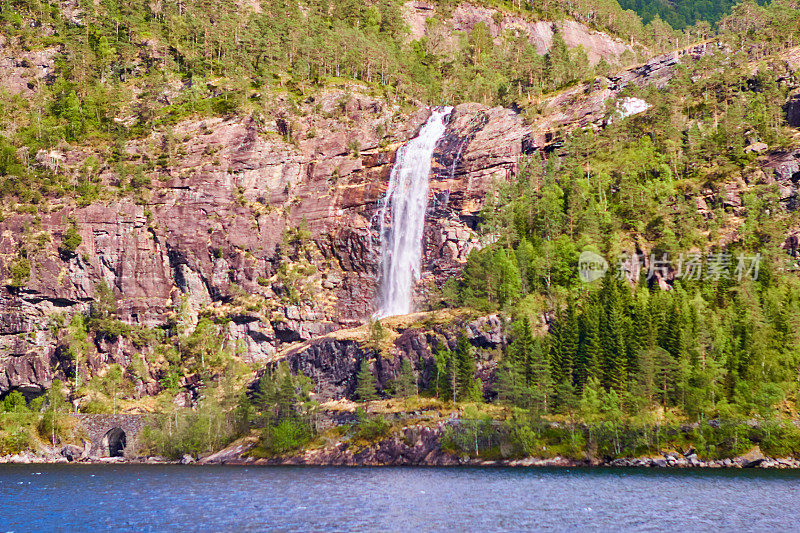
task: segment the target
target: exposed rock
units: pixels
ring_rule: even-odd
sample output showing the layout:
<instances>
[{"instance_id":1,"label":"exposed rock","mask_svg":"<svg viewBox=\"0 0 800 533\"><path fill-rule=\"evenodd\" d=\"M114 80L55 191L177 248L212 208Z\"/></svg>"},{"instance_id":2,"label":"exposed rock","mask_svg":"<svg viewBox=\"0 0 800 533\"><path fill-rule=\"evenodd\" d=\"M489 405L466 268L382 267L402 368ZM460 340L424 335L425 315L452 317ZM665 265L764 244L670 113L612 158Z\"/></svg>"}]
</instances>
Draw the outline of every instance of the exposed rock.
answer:
<instances>
[{"instance_id":1,"label":"exposed rock","mask_svg":"<svg viewBox=\"0 0 800 533\"><path fill-rule=\"evenodd\" d=\"M437 33L436 35L443 35L448 47L453 48L457 43L452 31L471 32L479 22L486 25L496 44L500 45L500 35L506 31L527 36L529 41L541 55L547 54L551 46L556 28L570 49L581 45L587 53L590 64L595 65L603 58L610 63L617 63L621 55L626 52L633 53L632 46L605 33L593 30L580 22L574 20L550 21L531 21L519 16L487 7L461 3L456 6L451 15L440 22L448 27L447 33ZM425 23L428 18L436 15L435 7L427 2L417 0L404 3L404 17L410 29L410 39L420 39L438 30L429 28Z\"/></svg>"},{"instance_id":2,"label":"exposed rock","mask_svg":"<svg viewBox=\"0 0 800 533\"><path fill-rule=\"evenodd\" d=\"M759 466L765 459L765 457L758 446L756 446L751 450L747 453L741 456L736 457L733 461L738 464L743 468L751 468Z\"/></svg>"},{"instance_id":3,"label":"exposed rock","mask_svg":"<svg viewBox=\"0 0 800 533\"><path fill-rule=\"evenodd\" d=\"M471 322L466 325L467 337L473 345L485 348L494 348L500 346L505 340L503 328L504 325L502 319L497 315L491 315L486 317L482 317Z\"/></svg>"},{"instance_id":4,"label":"exposed rock","mask_svg":"<svg viewBox=\"0 0 800 533\"><path fill-rule=\"evenodd\" d=\"M62 447L59 453L69 461L71 462L81 458L83 454L83 450L79 447L74 445L69 444Z\"/></svg>"},{"instance_id":5,"label":"exposed rock","mask_svg":"<svg viewBox=\"0 0 800 533\"><path fill-rule=\"evenodd\" d=\"M749 145L745 148L745 152L750 152L761 153L765 151L769 148L767 144L763 142L756 142Z\"/></svg>"},{"instance_id":6,"label":"exposed rock","mask_svg":"<svg viewBox=\"0 0 800 533\"><path fill-rule=\"evenodd\" d=\"M295 464L324 465L412 465L447 466L466 463L458 457L443 452L440 445L440 440L444 430L444 424L440 423L437 427L413 426L404 428L401 437L394 436L362 448L351 447L349 443L341 442L321 448L307 451L299 455L255 460L253 464ZM226 462L242 462L230 459Z\"/></svg>"},{"instance_id":7,"label":"exposed rock","mask_svg":"<svg viewBox=\"0 0 800 533\"><path fill-rule=\"evenodd\" d=\"M598 78L594 82L581 84L565 90L542 102L543 111L534 123L532 145L541 147L556 141L568 132L578 128L602 126L608 113L617 106L608 107L624 88L631 84L638 86L652 86L663 89L673 77L679 64L685 61L695 61L709 53L724 51L720 44L706 43L658 56L644 64L626 69L607 78Z\"/></svg>"},{"instance_id":8,"label":"exposed rock","mask_svg":"<svg viewBox=\"0 0 800 533\"><path fill-rule=\"evenodd\" d=\"M782 246L790 256L796 258L800 257L800 230L796 230L788 235L783 245Z\"/></svg>"},{"instance_id":9,"label":"exposed rock","mask_svg":"<svg viewBox=\"0 0 800 533\"><path fill-rule=\"evenodd\" d=\"M800 91L794 91L789 97L785 106L786 118L789 125L796 128L800 128Z\"/></svg>"},{"instance_id":10,"label":"exposed rock","mask_svg":"<svg viewBox=\"0 0 800 533\"><path fill-rule=\"evenodd\" d=\"M389 353L378 354L354 340L343 338L347 332L342 332L331 336L314 339L303 345L279 355L269 363L274 366L283 360L294 374L300 373L310 378L314 384L313 392L318 400L327 400L352 397L357 386L356 377L363 360L370 361L372 371L375 376L378 389L382 390L400 376L403 359L409 361L417 377L419 388L427 388L433 378L432 371L435 366L434 352L439 346L455 351L460 332L466 330L470 343L477 348L494 348L505 343L503 324L498 315L490 315L467 323L456 321L450 324L437 324L425 329L410 328L405 330L394 340ZM496 362L489 356L482 358L479 353L478 376L487 386L492 378ZM257 386L257 380L251 387Z\"/></svg>"},{"instance_id":11,"label":"exposed rock","mask_svg":"<svg viewBox=\"0 0 800 533\"><path fill-rule=\"evenodd\" d=\"M798 181L800 181L800 150L774 152L767 155L761 160L761 167L766 175L767 183L777 183L779 189L780 199L785 208L789 210L793 210L797 208Z\"/></svg>"},{"instance_id":12,"label":"exposed rock","mask_svg":"<svg viewBox=\"0 0 800 533\"><path fill-rule=\"evenodd\" d=\"M54 315L85 314L103 282L115 295L119 319L126 324L164 328L185 303L188 324L197 323L200 311L232 318L223 331L226 342L243 348L242 358L251 363L285 358L296 368L316 372L322 397L351 394L356 365L367 354L355 344L327 339L298 347L286 358L288 347L362 322L374 312L379 267L377 208L385 189L396 149L414 135L430 113L424 108L405 116L399 108L367 94L356 84L325 91L300 104L299 112L283 97L276 97L268 114L184 121L172 126L170 138L179 157L166 154L167 134L161 131L126 144L122 156L133 162L159 161L137 199L125 197L81 207L56 202L36 220L36 228L51 238L39 248L28 247L32 273L19 288L0 287L0 396L13 388L33 397L75 370L64 335L47 326ZM626 84L664 86L678 63L706 53L705 45L664 56L611 77L564 91L542 105L543 113L531 126L514 110L466 103L455 108L434 157L423 249L423 276L415 297L420 304L431 281L440 286L461 269L471 251L493 242L491 236L480 239L475 229L492 184L515 177L521 159L559 141L561 132L573 127L602 127L609 105ZM433 344L456 342L452 332L440 331L435 336L412 330L401 332L390 357L374 362L381 386L396 376L402 357L412 360L423 384ZM89 157L99 157L98 180L108 186L123 179L101 154L64 146L37 153L29 163L75 179ZM484 21L493 32L516 27L547 48L553 27L506 16L497 23L492 11L463 4L455 9L452 23L467 30ZM115 362L126 368L148 349L100 331L92 337L84 364L92 374ZM17 212L0 221L0 276L8 280L10 266L34 221L34 215ZM795 206L798 154L765 156L764 174L779 184L784 205ZM600 56L622 53L628 46L567 20L559 26L569 44L583 44ZM471 343L491 350L503 344L502 324L491 318L468 329ZM135 395L157 394L161 389L159 370L148 367L135 384ZM60 253L69 219L74 219L82 241L74 252ZM729 189L724 200L733 210L741 208L740 189ZM303 224L311 237L298 244L291 236ZM480 377L492 376L492 360L479 363ZM194 392L187 390L177 401L191 406ZM417 2L412 8L426 16L430 8ZM704 199L698 199L698 208L712 216ZM335 378L320 377L330 365Z\"/></svg>"},{"instance_id":13,"label":"exposed rock","mask_svg":"<svg viewBox=\"0 0 800 533\"><path fill-rule=\"evenodd\" d=\"M305 121L292 120L292 134L299 139L295 146L281 138L262 135L277 126L254 116L181 122L172 129L183 154L157 173L147 205L139 205L132 198L78 208L57 208L41 216L40 230L55 237L46 246L30 254L31 274L20 290L0 289L0 395L13 387L33 396L44 390L59 371L59 341L46 326L49 315L85 313L99 283L104 282L113 290L122 322L162 327L181 301L189 305L188 315L196 320L198 309L230 305L242 293L262 298L258 305L267 311L235 318L225 334L245 347L245 358L253 362L273 356L282 343L302 341L368 316L373 310L378 257L374 251L371 221L391 166L394 148L414 134L426 113L395 117L396 109L356 92L330 91L316 102L333 115L313 114ZM309 264L322 266L329 285L324 288L321 273L302 277L301 297L306 304L294 318L276 319L287 297L280 278L270 286L260 282L275 276L282 256L306 254ZM0 275L6 277L32 215L9 215L0 225ZM126 366L138 350L110 338L97 338L90 359L92 368L116 362ZM87 153L68 149L37 155L37 161L65 173L79 172ZM305 220L311 233L311 252L285 248L283 233ZM83 243L67 257L57 252L70 216L75 220ZM126 149L128 158L153 157L151 149L163 142L160 132L150 138L129 143ZM356 138L361 146L361 157L352 157L346 143ZM117 176L101 162L101 180L113 183ZM378 149L379 141L390 141L390 149Z\"/></svg>"},{"instance_id":14,"label":"exposed rock","mask_svg":"<svg viewBox=\"0 0 800 533\"><path fill-rule=\"evenodd\" d=\"M59 51L58 47L53 47L37 50L24 50L11 45L7 42L5 37L0 37L0 87L6 90L11 95L19 94L26 96L33 94L39 85L47 83L52 79L54 72L54 60Z\"/></svg>"},{"instance_id":15,"label":"exposed rock","mask_svg":"<svg viewBox=\"0 0 800 533\"><path fill-rule=\"evenodd\" d=\"M424 255L422 288L432 275L438 286L461 270L470 252L489 244L492 240L480 239L475 231L488 192L496 182L503 182L514 176L527 139L531 138L531 129L524 122L521 116L512 110L497 107L491 108L478 104L463 104L456 107L451 115L444 135L434 151L428 210L425 224L423 248ZM419 299L424 297L424 293L418 293Z\"/></svg>"}]
</instances>

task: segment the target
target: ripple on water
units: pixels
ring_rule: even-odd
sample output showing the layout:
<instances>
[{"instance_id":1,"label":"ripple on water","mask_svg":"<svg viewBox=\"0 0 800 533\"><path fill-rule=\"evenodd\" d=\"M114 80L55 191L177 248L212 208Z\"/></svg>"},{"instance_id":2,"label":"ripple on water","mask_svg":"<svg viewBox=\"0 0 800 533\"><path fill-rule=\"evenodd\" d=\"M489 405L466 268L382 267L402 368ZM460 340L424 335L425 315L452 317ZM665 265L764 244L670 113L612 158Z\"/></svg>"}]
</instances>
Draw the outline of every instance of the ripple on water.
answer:
<instances>
[{"instance_id":1,"label":"ripple on water","mask_svg":"<svg viewBox=\"0 0 800 533\"><path fill-rule=\"evenodd\" d=\"M789 471L685 471L617 469L404 468L288 467L256 468L143 465L0 465L0 530L37 531L101 529L115 531L137 530L156 531L177 529L325 531L336 530L359 531L437 531L470 530L493 531L541 529L566 530L631 530L644 531L689 530L693 531L794 529L800 521L800 473Z\"/></svg>"}]
</instances>

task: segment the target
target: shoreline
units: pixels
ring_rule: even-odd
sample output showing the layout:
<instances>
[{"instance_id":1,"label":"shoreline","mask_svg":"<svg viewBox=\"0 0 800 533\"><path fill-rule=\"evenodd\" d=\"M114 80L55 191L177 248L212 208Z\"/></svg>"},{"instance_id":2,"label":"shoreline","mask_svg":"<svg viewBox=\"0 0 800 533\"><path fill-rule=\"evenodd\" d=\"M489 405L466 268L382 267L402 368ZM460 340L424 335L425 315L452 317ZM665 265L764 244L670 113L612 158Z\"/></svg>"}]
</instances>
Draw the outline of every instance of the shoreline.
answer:
<instances>
[{"instance_id":1,"label":"shoreline","mask_svg":"<svg viewBox=\"0 0 800 533\"><path fill-rule=\"evenodd\" d=\"M194 466L253 466L268 467L272 466L389 467L401 466L412 467L440 467L559 468L588 468L593 469L612 468L661 469L665 470L740 469L779 469L800 470L800 460L793 458L772 458L766 457L750 458L746 456L706 461L694 458L688 459L678 454L668 454L663 457L618 458L609 461L597 460L576 460L559 457L551 458L528 457L519 459L489 460L457 457L448 455L440 456L435 461L412 462L399 459L384 462L364 461L341 457L325 461L314 460L304 456L296 456L269 458L234 458L223 460L194 459L186 457L180 460L171 460L161 457L144 457L128 458L114 457L77 459L71 461L63 457L51 457L23 454L0 456L0 467L5 464L26 464L35 465L54 464L89 465L171 465Z\"/></svg>"}]
</instances>

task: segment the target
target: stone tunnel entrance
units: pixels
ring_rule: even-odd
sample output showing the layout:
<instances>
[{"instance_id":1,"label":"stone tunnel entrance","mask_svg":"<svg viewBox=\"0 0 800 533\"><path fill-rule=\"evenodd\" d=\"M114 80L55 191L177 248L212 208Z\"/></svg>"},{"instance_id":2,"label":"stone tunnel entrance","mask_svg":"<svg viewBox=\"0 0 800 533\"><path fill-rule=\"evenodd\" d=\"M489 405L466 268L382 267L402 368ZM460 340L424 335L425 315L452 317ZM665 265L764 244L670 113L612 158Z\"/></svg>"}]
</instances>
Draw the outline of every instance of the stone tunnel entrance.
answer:
<instances>
[{"instance_id":1,"label":"stone tunnel entrance","mask_svg":"<svg viewBox=\"0 0 800 533\"><path fill-rule=\"evenodd\" d=\"M101 447L104 452L107 451L109 457L123 457L127 441L126 433L120 427L116 427L109 430L102 439Z\"/></svg>"},{"instance_id":2,"label":"stone tunnel entrance","mask_svg":"<svg viewBox=\"0 0 800 533\"><path fill-rule=\"evenodd\" d=\"M135 456L138 450L138 436L144 426L145 420L144 415L134 414L76 414L72 416L78 420L79 424L91 441L90 457L126 457Z\"/></svg>"}]
</instances>

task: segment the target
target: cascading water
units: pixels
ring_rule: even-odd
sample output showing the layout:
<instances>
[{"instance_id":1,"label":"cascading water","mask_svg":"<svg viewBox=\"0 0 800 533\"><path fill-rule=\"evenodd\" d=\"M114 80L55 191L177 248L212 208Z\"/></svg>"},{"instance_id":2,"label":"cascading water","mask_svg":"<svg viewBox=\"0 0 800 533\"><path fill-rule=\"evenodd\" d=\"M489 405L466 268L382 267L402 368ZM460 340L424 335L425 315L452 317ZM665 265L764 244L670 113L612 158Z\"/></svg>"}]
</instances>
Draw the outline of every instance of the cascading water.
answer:
<instances>
[{"instance_id":1,"label":"cascading water","mask_svg":"<svg viewBox=\"0 0 800 533\"><path fill-rule=\"evenodd\" d=\"M435 108L417 136L398 150L386 193L379 210L381 243L381 283L379 293L380 301L378 310L375 314L376 318L410 313L413 282L420 278L421 247L428 192L429 175L431 170L431 159L435 146L445 131L445 120L452 111L451 107Z\"/></svg>"}]
</instances>

